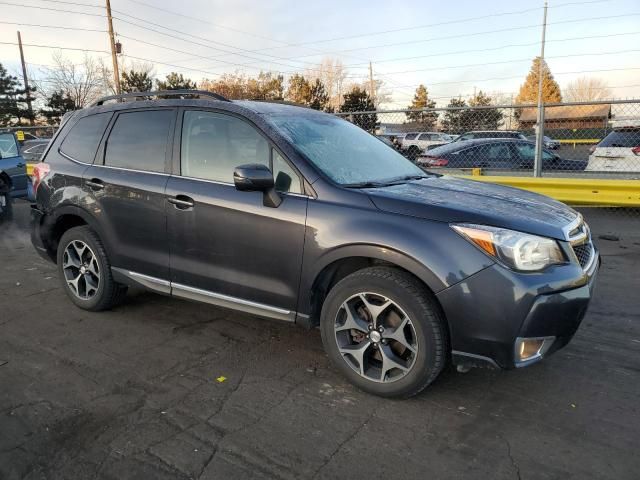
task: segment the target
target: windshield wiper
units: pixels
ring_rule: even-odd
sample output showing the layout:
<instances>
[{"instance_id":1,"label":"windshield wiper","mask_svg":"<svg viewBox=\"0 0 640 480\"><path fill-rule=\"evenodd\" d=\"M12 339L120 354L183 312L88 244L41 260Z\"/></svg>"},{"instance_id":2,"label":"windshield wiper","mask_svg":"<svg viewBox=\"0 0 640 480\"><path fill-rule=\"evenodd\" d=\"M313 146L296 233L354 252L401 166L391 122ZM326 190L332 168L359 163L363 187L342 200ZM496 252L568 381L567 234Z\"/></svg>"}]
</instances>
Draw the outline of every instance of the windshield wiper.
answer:
<instances>
[{"instance_id":1,"label":"windshield wiper","mask_svg":"<svg viewBox=\"0 0 640 480\"><path fill-rule=\"evenodd\" d=\"M389 182L369 181L362 182L358 182L341 185L346 188L355 188L353 189L362 188L378 188L388 186L391 184Z\"/></svg>"}]
</instances>

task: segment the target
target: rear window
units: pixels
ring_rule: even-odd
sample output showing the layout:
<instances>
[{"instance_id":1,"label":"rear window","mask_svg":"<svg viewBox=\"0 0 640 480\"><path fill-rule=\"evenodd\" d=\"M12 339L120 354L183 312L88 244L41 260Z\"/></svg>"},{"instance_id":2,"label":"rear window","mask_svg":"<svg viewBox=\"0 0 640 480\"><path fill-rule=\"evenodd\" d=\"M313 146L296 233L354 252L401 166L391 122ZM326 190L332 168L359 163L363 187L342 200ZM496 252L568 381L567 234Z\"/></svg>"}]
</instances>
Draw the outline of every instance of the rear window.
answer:
<instances>
[{"instance_id":1,"label":"rear window","mask_svg":"<svg viewBox=\"0 0 640 480\"><path fill-rule=\"evenodd\" d=\"M18 156L18 149L16 141L14 135L10 133L0 134L0 158L9 158Z\"/></svg>"},{"instance_id":2,"label":"rear window","mask_svg":"<svg viewBox=\"0 0 640 480\"><path fill-rule=\"evenodd\" d=\"M106 147L104 165L135 170L158 172L165 172L165 158L168 139L169 129L175 114L174 110L160 110L156 111L144 111L123 113L119 115L109 135Z\"/></svg>"},{"instance_id":3,"label":"rear window","mask_svg":"<svg viewBox=\"0 0 640 480\"><path fill-rule=\"evenodd\" d=\"M76 124L71 128L60 146L60 151L75 160L87 163L93 163L95 155L105 129L113 113L101 113L80 118Z\"/></svg>"},{"instance_id":4,"label":"rear window","mask_svg":"<svg viewBox=\"0 0 640 480\"><path fill-rule=\"evenodd\" d=\"M609 134L600 142L599 147L621 147L632 148L640 145L640 129L623 129L614 131Z\"/></svg>"}]
</instances>

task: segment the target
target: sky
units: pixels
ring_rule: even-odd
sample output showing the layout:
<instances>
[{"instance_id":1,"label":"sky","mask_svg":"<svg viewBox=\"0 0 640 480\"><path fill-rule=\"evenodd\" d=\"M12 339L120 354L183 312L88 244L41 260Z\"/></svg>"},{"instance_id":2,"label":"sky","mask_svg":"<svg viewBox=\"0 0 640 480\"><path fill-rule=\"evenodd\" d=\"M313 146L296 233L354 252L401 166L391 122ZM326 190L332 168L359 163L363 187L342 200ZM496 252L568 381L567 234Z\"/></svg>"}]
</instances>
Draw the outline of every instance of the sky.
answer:
<instances>
[{"instance_id":1,"label":"sky","mask_svg":"<svg viewBox=\"0 0 640 480\"><path fill-rule=\"evenodd\" d=\"M296 71L302 72L327 57L340 59L348 71L349 81L358 82L368 79L368 64L371 60L374 77L381 80L392 97L383 108L401 108L409 105L417 85L424 84L441 107L452 97L470 95L479 89L507 100L514 96L540 50L543 2L538 0L503 1L443 0L369 1L330 0L307 2L284 0L226 0L111 0L115 32L125 51L121 63L128 65L140 59L155 61L155 74L161 77L175 70L196 81L237 71L256 76L261 69L284 73L285 77ZM636 0L550 0L548 9L545 57L561 88L580 76L596 77L607 82L615 98L640 98L640 2ZM0 62L13 74L21 76L16 31L21 30L23 44L48 47L24 46L30 77L40 77L56 51L76 62L82 61L83 49L96 50L89 55L110 61L104 0L0 0ZM53 25L99 31L83 31L48 28Z\"/></svg>"}]
</instances>

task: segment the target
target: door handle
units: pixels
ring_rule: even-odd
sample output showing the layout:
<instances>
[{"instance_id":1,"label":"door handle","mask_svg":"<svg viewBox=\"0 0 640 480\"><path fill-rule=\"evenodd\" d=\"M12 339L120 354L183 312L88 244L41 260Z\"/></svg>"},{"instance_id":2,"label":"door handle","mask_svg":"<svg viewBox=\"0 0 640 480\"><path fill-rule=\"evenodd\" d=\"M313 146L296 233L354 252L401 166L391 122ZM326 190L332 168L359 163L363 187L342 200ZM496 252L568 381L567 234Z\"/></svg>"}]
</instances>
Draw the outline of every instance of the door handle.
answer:
<instances>
[{"instance_id":1,"label":"door handle","mask_svg":"<svg viewBox=\"0 0 640 480\"><path fill-rule=\"evenodd\" d=\"M174 205L177 209L186 210L194 207L195 202L192 198L185 195L178 195L174 197L168 197L168 202Z\"/></svg>"},{"instance_id":2,"label":"door handle","mask_svg":"<svg viewBox=\"0 0 640 480\"><path fill-rule=\"evenodd\" d=\"M104 184L101 180L96 178L92 178L92 179L85 182L87 186L94 190L101 190L105 188Z\"/></svg>"},{"instance_id":3,"label":"door handle","mask_svg":"<svg viewBox=\"0 0 640 480\"><path fill-rule=\"evenodd\" d=\"M25 166L25 164L23 163L19 163L15 165L19 168L21 168Z\"/></svg>"}]
</instances>

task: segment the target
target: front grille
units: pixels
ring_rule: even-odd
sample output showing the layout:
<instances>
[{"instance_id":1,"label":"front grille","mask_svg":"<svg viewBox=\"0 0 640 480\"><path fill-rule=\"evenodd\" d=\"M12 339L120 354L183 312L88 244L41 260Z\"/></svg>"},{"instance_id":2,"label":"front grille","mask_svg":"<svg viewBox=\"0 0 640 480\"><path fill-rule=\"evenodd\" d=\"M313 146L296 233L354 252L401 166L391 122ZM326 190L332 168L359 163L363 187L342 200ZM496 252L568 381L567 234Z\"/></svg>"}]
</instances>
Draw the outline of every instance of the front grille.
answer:
<instances>
[{"instance_id":1,"label":"front grille","mask_svg":"<svg viewBox=\"0 0 640 480\"><path fill-rule=\"evenodd\" d=\"M593 250L592 246L590 242L579 245L574 245L573 250L576 256L581 267L584 269L590 264L591 258L593 254Z\"/></svg>"}]
</instances>

